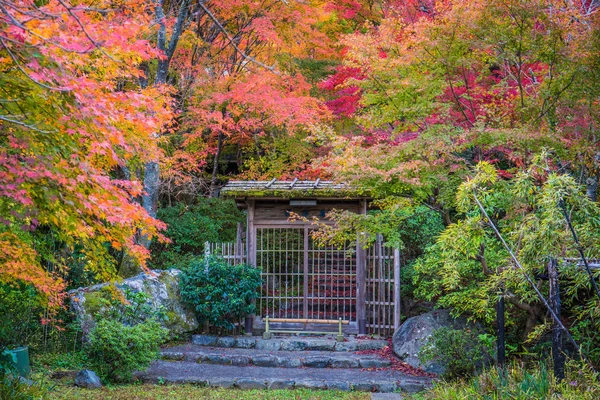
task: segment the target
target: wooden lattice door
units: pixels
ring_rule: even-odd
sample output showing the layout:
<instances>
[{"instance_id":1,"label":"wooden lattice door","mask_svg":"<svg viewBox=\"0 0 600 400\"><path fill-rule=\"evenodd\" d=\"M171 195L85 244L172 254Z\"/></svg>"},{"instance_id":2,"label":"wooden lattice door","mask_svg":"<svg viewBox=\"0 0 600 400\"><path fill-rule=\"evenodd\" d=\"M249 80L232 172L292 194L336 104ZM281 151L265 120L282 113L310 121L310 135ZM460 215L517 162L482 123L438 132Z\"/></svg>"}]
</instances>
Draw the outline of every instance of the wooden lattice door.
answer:
<instances>
[{"instance_id":1,"label":"wooden lattice door","mask_svg":"<svg viewBox=\"0 0 600 400\"><path fill-rule=\"evenodd\" d=\"M351 321L356 321L356 255L347 248L321 247L311 238L309 227L288 227L256 226L256 264L262 268L263 284L261 294L258 300L258 310L261 316L295 319L315 319L328 320L341 318Z\"/></svg>"}]
</instances>

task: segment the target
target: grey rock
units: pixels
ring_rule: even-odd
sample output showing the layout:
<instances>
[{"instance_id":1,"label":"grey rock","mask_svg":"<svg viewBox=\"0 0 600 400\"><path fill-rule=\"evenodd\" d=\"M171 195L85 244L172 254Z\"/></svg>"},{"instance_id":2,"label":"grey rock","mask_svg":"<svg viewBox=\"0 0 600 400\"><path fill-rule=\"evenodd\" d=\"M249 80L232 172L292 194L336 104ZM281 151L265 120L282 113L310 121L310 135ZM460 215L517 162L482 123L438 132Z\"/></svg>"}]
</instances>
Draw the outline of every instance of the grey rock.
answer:
<instances>
[{"instance_id":1,"label":"grey rock","mask_svg":"<svg viewBox=\"0 0 600 400\"><path fill-rule=\"evenodd\" d=\"M192 338L192 343L197 345L206 346L215 346L218 338L216 336L206 335L193 335Z\"/></svg>"},{"instance_id":2,"label":"grey rock","mask_svg":"<svg viewBox=\"0 0 600 400\"><path fill-rule=\"evenodd\" d=\"M33 381L22 376L18 376L18 379L20 383L28 386L32 386L34 382Z\"/></svg>"},{"instance_id":3,"label":"grey rock","mask_svg":"<svg viewBox=\"0 0 600 400\"><path fill-rule=\"evenodd\" d=\"M351 386L349 382L337 381L328 381L327 384L327 388L331 390L345 391L349 391L351 390Z\"/></svg>"},{"instance_id":4,"label":"grey rock","mask_svg":"<svg viewBox=\"0 0 600 400\"><path fill-rule=\"evenodd\" d=\"M333 351L336 343L335 341L329 340L315 339L313 340L307 340L306 343L306 350L317 351Z\"/></svg>"},{"instance_id":5,"label":"grey rock","mask_svg":"<svg viewBox=\"0 0 600 400\"><path fill-rule=\"evenodd\" d=\"M182 352L162 352L160 357L164 360L181 361L185 359L186 359L186 354Z\"/></svg>"},{"instance_id":6,"label":"grey rock","mask_svg":"<svg viewBox=\"0 0 600 400\"><path fill-rule=\"evenodd\" d=\"M388 343L388 342L384 340L360 340L358 341L357 342L357 350L361 351L368 350L378 350L382 349L389 344Z\"/></svg>"},{"instance_id":7,"label":"grey rock","mask_svg":"<svg viewBox=\"0 0 600 400\"><path fill-rule=\"evenodd\" d=\"M383 368L388 367L392 364L391 363L390 361L385 359L367 358L362 358L364 359L360 359L360 366L363 368Z\"/></svg>"},{"instance_id":8,"label":"grey rock","mask_svg":"<svg viewBox=\"0 0 600 400\"><path fill-rule=\"evenodd\" d=\"M425 385L421 382L414 380L401 380L399 386L399 387L403 392L412 393L416 393L422 391L428 387L432 385L430 384Z\"/></svg>"},{"instance_id":9,"label":"grey rock","mask_svg":"<svg viewBox=\"0 0 600 400\"><path fill-rule=\"evenodd\" d=\"M295 385L296 388L319 389L327 389L328 387L326 382L322 380L316 380L302 379L300 380L296 380Z\"/></svg>"},{"instance_id":10,"label":"grey rock","mask_svg":"<svg viewBox=\"0 0 600 400\"><path fill-rule=\"evenodd\" d=\"M373 382L373 390L377 392L388 393L396 391L398 387L396 383L395 382L381 381L375 381L377 382Z\"/></svg>"},{"instance_id":11,"label":"grey rock","mask_svg":"<svg viewBox=\"0 0 600 400\"><path fill-rule=\"evenodd\" d=\"M277 357L273 355L263 355L259 356L253 357L252 363L256 366L267 367L277 367L278 365L278 357Z\"/></svg>"},{"instance_id":12,"label":"grey rock","mask_svg":"<svg viewBox=\"0 0 600 400\"><path fill-rule=\"evenodd\" d=\"M231 348L236 346L236 339L232 337L219 337L217 340L216 346L218 347Z\"/></svg>"},{"instance_id":13,"label":"grey rock","mask_svg":"<svg viewBox=\"0 0 600 400\"><path fill-rule=\"evenodd\" d=\"M394 334L392 340L394 353L405 362L414 367L421 368L428 372L439 374L443 374L447 366L433 361L424 364L419 360L418 353L432 335L434 331L442 327L448 327L454 329L469 329L478 330L479 328L474 324L467 322L466 318L462 317L457 319L452 318L448 310L435 310L425 314L407 319Z\"/></svg>"},{"instance_id":14,"label":"grey rock","mask_svg":"<svg viewBox=\"0 0 600 400\"><path fill-rule=\"evenodd\" d=\"M360 381L362 382L357 382L352 384L352 389L356 391L369 392L373 392L374 390L374 383L371 381Z\"/></svg>"},{"instance_id":15,"label":"grey rock","mask_svg":"<svg viewBox=\"0 0 600 400\"><path fill-rule=\"evenodd\" d=\"M241 348L254 348L256 344L256 339L254 338L237 338L236 345L236 347Z\"/></svg>"},{"instance_id":16,"label":"grey rock","mask_svg":"<svg viewBox=\"0 0 600 400\"><path fill-rule=\"evenodd\" d=\"M310 357L305 357L303 364L305 367L316 368L325 368L329 367L331 362L331 358L327 357L312 357L308 356Z\"/></svg>"},{"instance_id":17,"label":"grey rock","mask_svg":"<svg viewBox=\"0 0 600 400\"><path fill-rule=\"evenodd\" d=\"M170 337L175 337L188 332L194 331L199 325L194 310L182 302L179 290L179 275L181 271L174 269L164 271L156 270L126 279L114 285L118 290L124 293L126 289L135 292L143 292L147 294L152 308L157 309L162 308L168 317L165 321L160 322L169 330ZM70 305L80 322L84 336L87 336L95 324L95 316L104 309L106 302L102 299L110 299L110 293L107 289L111 283L105 283L77 289L69 292Z\"/></svg>"},{"instance_id":18,"label":"grey rock","mask_svg":"<svg viewBox=\"0 0 600 400\"><path fill-rule=\"evenodd\" d=\"M256 340L255 348L258 350L274 351L278 351L282 349L281 348L282 344L280 340L273 339L267 340L260 339Z\"/></svg>"},{"instance_id":19,"label":"grey rock","mask_svg":"<svg viewBox=\"0 0 600 400\"><path fill-rule=\"evenodd\" d=\"M302 366L302 360L299 358L282 357L278 357L278 365L279 367L288 368L298 368Z\"/></svg>"},{"instance_id":20,"label":"grey rock","mask_svg":"<svg viewBox=\"0 0 600 400\"><path fill-rule=\"evenodd\" d=\"M230 388L234 387L236 381L232 378L227 378L213 377L209 379L208 379L207 383L209 387L217 387Z\"/></svg>"},{"instance_id":21,"label":"grey rock","mask_svg":"<svg viewBox=\"0 0 600 400\"><path fill-rule=\"evenodd\" d=\"M332 358L331 363L331 367L336 368L358 368L359 366L359 361L357 358L353 357L335 357L337 358Z\"/></svg>"},{"instance_id":22,"label":"grey rock","mask_svg":"<svg viewBox=\"0 0 600 400\"><path fill-rule=\"evenodd\" d=\"M246 366L250 365L250 357L246 356L232 356L231 359L231 365L240 366Z\"/></svg>"},{"instance_id":23,"label":"grey rock","mask_svg":"<svg viewBox=\"0 0 600 400\"><path fill-rule=\"evenodd\" d=\"M273 380L268 380L267 385L268 389L274 390L281 389L287 389L285 390L293 389L295 386L295 381L293 380L287 380L271 379Z\"/></svg>"},{"instance_id":24,"label":"grey rock","mask_svg":"<svg viewBox=\"0 0 600 400\"><path fill-rule=\"evenodd\" d=\"M102 386L100 379L94 371L88 370L82 370L77 373L75 380L75 385L79 387L88 388L101 388Z\"/></svg>"},{"instance_id":25,"label":"grey rock","mask_svg":"<svg viewBox=\"0 0 600 400\"><path fill-rule=\"evenodd\" d=\"M301 351L306 350L308 346L306 341L298 340L286 340L281 342L281 350L288 351Z\"/></svg>"},{"instance_id":26,"label":"grey rock","mask_svg":"<svg viewBox=\"0 0 600 400\"><path fill-rule=\"evenodd\" d=\"M265 381L260 379L246 378L240 378L236 380L236 386L241 389L265 389L266 387L266 383Z\"/></svg>"},{"instance_id":27,"label":"grey rock","mask_svg":"<svg viewBox=\"0 0 600 400\"><path fill-rule=\"evenodd\" d=\"M205 363L211 364L226 365L231 365L232 360L230 356L219 354L208 354L203 357L202 358L202 362Z\"/></svg>"},{"instance_id":28,"label":"grey rock","mask_svg":"<svg viewBox=\"0 0 600 400\"><path fill-rule=\"evenodd\" d=\"M353 352L358 350L358 343L355 341L349 341L347 342L339 342L335 344L335 351L344 352Z\"/></svg>"}]
</instances>

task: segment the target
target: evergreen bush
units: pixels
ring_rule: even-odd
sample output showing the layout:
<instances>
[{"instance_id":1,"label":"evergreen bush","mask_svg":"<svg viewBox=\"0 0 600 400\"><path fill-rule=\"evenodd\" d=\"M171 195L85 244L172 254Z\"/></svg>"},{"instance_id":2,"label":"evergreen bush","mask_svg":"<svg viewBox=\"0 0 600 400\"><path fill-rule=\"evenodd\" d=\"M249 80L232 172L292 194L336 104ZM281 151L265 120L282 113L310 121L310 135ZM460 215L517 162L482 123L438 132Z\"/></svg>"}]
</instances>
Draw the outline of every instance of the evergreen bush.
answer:
<instances>
[{"instance_id":1,"label":"evergreen bush","mask_svg":"<svg viewBox=\"0 0 600 400\"><path fill-rule=\"evenodd\" d=\"M443 377L450 380L472 376L488 357L487 356L488 349L485 342L478 337L474 332L467 330L460 330L443 327L434 331L425 346L422 347L418 356L423 363L434 361L446 366Z\"/></svg>"},{"instance_id":2,"label":"evergreen bush","mask_svg":"<svg viewBox=\"0 0 600 400\"><path fill-rule=\"evenodd\" d=\"M200 321L207 321L214 326L231 329L233 326L232 322L254 312L256 308L252 302L257 296L257 291L261 285L261 275L259 269L246 264L231 266L224 259L214 256L209 256L202 259L193 261L181 274L180 288L182 299L187 303L194 307Z\"/></svg>"}]
</instances>

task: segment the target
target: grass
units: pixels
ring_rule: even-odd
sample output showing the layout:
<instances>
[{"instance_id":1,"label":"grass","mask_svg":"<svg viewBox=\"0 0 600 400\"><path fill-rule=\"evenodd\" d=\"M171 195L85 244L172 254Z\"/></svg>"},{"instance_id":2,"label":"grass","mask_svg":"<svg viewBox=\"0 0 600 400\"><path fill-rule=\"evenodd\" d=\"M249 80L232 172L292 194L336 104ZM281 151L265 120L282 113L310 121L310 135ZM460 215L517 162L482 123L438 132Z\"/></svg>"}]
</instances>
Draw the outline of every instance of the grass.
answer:
<instances>
[{"instance_id":1,"label":"grass","mask_svg":"<svg viewBox=\"0 0 600 400\"><path fill-rule=\"evenodd\" d=\"M211 399L226 400L366 400L371 398L368 393L330 391L307 390L303 389L289 390L247 390L200 387L192 385L155 385L145 384L141 385L131 384L90 390L64 386L59 386L49 393L49 398L59 400L75 399L90 400L143 400L147 399L164 400Z\"/></svg>"},{"instance_id":2,"label":"grass","mask_svg":"<svg viewBox=\"0 0 600 400\"><path fill-rule=\"evenodd\" d=\"M532 368L527 368L521 363L516 362L506 367L505 371L494 368L488 369L479 375L468 380L462 380L451 382L439 381L428 391L411 396L410 400L431 400L435 399L454 400L486 400L523 399L540 400L544 399L587 400L593 400L600 399L600 384L598 380L598 375L582 364L572 361L567 365L566 378L561 382L557 382L543 362Z\"/></svg>"}]
</instances>

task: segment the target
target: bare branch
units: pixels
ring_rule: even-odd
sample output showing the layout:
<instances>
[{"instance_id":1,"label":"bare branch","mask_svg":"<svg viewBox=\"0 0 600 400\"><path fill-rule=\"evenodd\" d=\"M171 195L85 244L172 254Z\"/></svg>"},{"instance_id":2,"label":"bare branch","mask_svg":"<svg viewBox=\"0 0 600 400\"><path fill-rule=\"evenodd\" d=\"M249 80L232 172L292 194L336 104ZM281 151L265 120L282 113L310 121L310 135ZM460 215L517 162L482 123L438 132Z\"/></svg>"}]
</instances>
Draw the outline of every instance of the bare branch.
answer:
<instances>
[{"instance_id":1,"label":"bare branch","mask_svg":"<svg viewBox=\"0 0 600 400\"><path fill-rule=\"evenodd\" d=\"M204 0L200 0L198 3L199 5L226 37L234 49L245 59L249 61L278 75L281 73L277 71L274 66L269 66L263 63L248 55L238 47L232 37L229 33L221 23L209 9L204 5Z\"/></svg>"},{"instance_id":2,"label":"bare branch","mask_svg":"<svg viewBox=\"0 0 600 400\"><path fill-rule=\"evenodd\" d=\"M38 85L49 90L65 92L69 91L68 89L59 87L53 87L45 84L39 81L34 78L29 74L25 70L21 65L15 56L10 49L6 44L2 36L0 36L0 43L4 48L7 52L21 73L33 82Z\"/></svg>"},{"instance_id":3,"label":"bare branch","mask_svg":"<svg viewBox=\"0 0 600 400\"><path fill-rule=\"evenodd\" d=\"M22 121L15 119L9 117L4 115L0 115L0 120L22 126L28 129L29 129L42 133L46 134L58 132L56 130L52 131L43 130L38 128L34 125L28 124Z\"/></svg>"}]
</instances>

